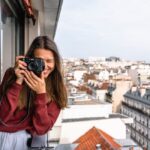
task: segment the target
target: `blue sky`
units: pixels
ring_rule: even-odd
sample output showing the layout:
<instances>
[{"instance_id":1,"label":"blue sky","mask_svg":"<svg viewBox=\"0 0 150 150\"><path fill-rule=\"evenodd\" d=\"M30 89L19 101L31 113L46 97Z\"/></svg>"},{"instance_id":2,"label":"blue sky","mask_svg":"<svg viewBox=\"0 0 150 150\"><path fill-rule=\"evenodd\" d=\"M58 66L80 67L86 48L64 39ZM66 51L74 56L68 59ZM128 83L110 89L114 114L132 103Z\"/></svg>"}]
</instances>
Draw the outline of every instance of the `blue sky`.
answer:
<instances>
[{"instance_id":1,"label":"blue sky","mask_svg":"<svg viewBox=\"0 0 150 150\"><path fill-rule=\"evenodd\" d=\"M92 56L100 57L104 57L115 56L130 60L143 60L150 61L150 0L63 0L63 3L56 33L55 40L56 41L61 54L64 57L71 57L86 58Z\"/></svg>"}]
</instances>

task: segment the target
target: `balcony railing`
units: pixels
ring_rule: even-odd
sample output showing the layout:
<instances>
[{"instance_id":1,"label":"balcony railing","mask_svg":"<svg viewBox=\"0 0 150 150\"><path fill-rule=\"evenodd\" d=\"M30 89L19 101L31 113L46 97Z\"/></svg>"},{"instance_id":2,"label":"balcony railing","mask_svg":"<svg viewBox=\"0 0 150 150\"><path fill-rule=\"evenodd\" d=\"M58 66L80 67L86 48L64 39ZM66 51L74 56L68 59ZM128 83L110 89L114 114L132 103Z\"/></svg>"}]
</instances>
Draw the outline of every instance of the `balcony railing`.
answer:
<instances>
[{"instance_id":1,"label":"balcony railing","mask_svg":"<svg viewBox=\"0 0 150 150\"><path fill-rule=\"evenodd\" d=\"M127 106L127 107L137 111L137 112L142 114L148 117L150 117L150 115L146 112L143 111L143 109L140 109L130 105L123 101L122 104L123 105Z\"/></svg>"}]
</instances>

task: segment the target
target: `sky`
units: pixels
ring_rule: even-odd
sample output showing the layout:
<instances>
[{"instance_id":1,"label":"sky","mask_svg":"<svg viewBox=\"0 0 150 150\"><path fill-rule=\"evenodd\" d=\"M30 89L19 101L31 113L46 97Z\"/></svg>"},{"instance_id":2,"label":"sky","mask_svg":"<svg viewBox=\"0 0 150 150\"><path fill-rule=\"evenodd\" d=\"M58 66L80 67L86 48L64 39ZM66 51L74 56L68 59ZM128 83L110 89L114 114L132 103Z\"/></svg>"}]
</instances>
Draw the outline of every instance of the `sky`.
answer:
<instances>
[{"instance_id":1,"label":"sky","mask_svg":"<svg viewBox=\"0 0 150 150\"><path fill-rule=\"evenodd\" d=\"M63 3L58 24L55 39L62 57L66 58L73 57L77 58L100 57L107 57L114 56L119 57L123 59L130 60L139 60L150 61L150 0L63 0Z\"/></svg>"}]
</instances>

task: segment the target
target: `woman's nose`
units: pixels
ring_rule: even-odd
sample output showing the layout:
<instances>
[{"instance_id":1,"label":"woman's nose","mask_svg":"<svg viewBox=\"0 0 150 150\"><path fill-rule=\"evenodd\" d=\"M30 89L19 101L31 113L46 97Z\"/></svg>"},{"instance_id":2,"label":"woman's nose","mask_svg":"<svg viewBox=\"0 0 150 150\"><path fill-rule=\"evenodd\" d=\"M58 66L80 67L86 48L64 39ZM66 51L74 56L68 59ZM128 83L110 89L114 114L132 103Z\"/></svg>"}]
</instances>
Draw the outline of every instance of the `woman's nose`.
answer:
<instances>
[{"instance_id":1,"label":"woman's nose","mask_svg":"<svg viewBox=\"0 0 150 150\"><path fill-rule=\"evenodd\" d=\"M52 65L46 61L45 62L45 67L46 69L50 67Z\"/></svg>"},{"instance_id":2,"label":"woman's nose","mask_svg":"<svg viewBox=\"0 0 150 150\"><path fill-rule=\"evenodd\" d=\"M49 68L53 66L54 64L54 59L48 59L44 60L45 64L45 68Z\"/></svg>"},{"instance_id":3,"label":"woman's nose","mask_svg":"<svg viewBox=\"0 0 150 150\"><path fill-rule=\"evenodd\" d=\"M45 69L49 68L48 67L48 64L45 60Z\"/></svg>"}]
</instances>

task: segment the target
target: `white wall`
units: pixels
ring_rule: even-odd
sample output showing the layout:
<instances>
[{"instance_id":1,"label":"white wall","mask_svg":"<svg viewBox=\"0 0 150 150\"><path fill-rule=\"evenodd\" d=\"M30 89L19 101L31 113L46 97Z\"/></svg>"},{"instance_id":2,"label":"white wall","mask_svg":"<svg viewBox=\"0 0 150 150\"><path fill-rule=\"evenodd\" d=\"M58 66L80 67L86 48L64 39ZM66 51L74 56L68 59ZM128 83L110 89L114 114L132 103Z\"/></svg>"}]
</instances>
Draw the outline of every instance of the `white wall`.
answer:
<instances>
[{"instance_id":1,"label":"white wall","mask_svg":"<svg viewBox=\"0 0 150 150\"><path fill-rule=\"evenodd\" d=\"M97 99L101 102L105 102L105 95L107 91L108 90L104 90L100 89L95 91L96 95L96 99Z\"/></svg>"},{"instance_id":2,"label":"white wall","mask_svg":"<svg viewBox=\"0 0 150 150\"><path fill-rule=\"evenodd\" d=\"M63 112L63 119L69 119L78 118L93 117L108 117L111 112L112 114L112 104L107 103L105 104L89 105L71 105L70 108L66 108Z\"/></svg>"}]
</instances>

